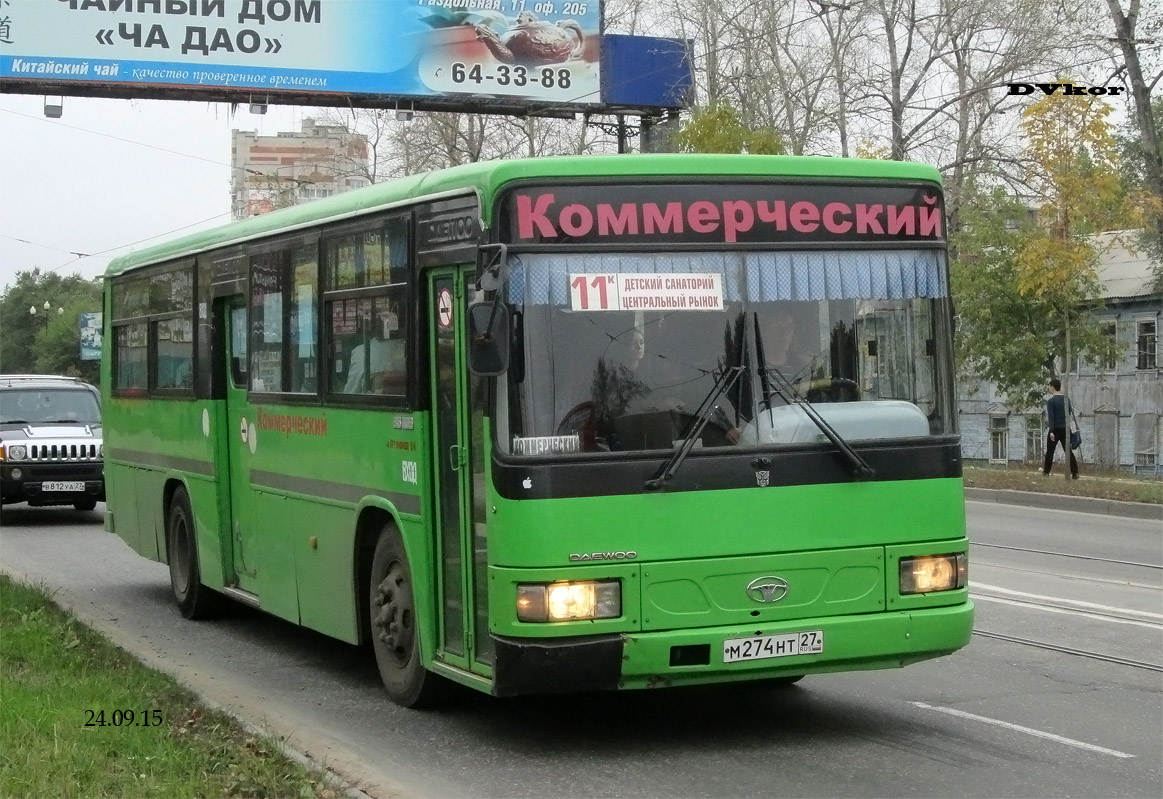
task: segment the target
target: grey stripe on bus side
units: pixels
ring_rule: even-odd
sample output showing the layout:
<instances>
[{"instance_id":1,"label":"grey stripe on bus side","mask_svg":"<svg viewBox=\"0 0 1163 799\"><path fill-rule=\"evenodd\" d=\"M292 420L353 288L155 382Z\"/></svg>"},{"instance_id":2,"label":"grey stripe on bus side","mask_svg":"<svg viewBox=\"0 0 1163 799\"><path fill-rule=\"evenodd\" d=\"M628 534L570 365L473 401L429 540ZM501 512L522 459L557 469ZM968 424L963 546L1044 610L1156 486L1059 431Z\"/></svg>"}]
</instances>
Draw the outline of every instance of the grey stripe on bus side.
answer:
<instances>
[{"instance_id":1,"label":"grey stripe on bus side","mask_svg":"<svg viewBox=\"0 0 1163 799\"><path fill-rule=\"evenodd\" d=\"M293 476L258 470L251 470L250 481L253 486L298 493L355 504L367 496L375 496L388 500L402 513L418 515L420 511L420 498L415 495L379 490L353 485Z\"/></svg>"},{"instance_id":2,"label":"grey stripe on bus side","mask_svg":"<svg viewBox=\"0 0 1163 799\"><path fill-rule=\"evenodd\" d=\"M215 477L214 464L210 462L161 454L122 449L118 448L114 449L106 448L106 454L109 459L126 462L131 465L137 465L164 468L193 473L210 477Z\"/></svg>"},{"instance_id":3,"label":"grey stripe on bus side","mask_svg":"<svg viewBox=\"0 0 1163 799\"><path fill-rule=\"evenodd\" d=\"M420 498L415 495L380 490L346 484L292 476L252 469L250 477L251 486L286 491L355 504L367 496L373 496L388 500L402 513L420 515ZM120 449L106 450L110 458L133 465L170 469L211 477L215 476L214 465L209 462L160 454Z\"/></svg>"}]
</instances>

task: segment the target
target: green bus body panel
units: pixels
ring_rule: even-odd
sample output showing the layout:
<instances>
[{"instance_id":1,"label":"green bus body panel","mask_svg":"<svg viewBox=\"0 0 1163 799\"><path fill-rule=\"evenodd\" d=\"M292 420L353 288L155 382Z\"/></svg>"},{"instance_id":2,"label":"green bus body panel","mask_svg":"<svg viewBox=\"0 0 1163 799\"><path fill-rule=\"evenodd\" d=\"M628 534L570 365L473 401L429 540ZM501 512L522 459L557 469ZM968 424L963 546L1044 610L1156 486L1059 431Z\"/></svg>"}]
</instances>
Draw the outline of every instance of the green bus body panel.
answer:
<instances>
[{"instance_id":1,"label":"green bus body panel","mask_svg":"<svg viewBox=\"0 0 1163 799\"><path fill-rule=\"evenodd\" d=\"M895 668L952 653L968 644L971 638L974 608L971 602L965 601L960 604L914 612L894 612L871 615L843 616L759 625L625 635L620 688L646 688L732 681L747 677L774 677L869 669ZM722 642L727 639L801 632L807 630L821 630L824 638L824 653L729 663L723 661ZM670 666L671 647L709 645L709 663L705 665Z\"/></svg>"},{"instance_id":2,"label":"green bus body panel","mask_svg":"<svg viewBox=\"0 0 1163 799\"><path fill-rule=\"evenodd\" d=\"M427 524L420 515L422 491L429 492L424 470L419 470L420 484L403 483L402 460L421 460L419 449L427 434L426 414L417 414L413 431L392 428L393 412L295 406L264 405L254 409L256 448L251 458L250 518L263 520L246 533L248 551L254 551L255 589L262 610L352 643L359 639L355 578L355 537L359 512L372 507L396 521L416 564L428 563ZM218 591L230 583L224 567L232 558L230 507L221 507L219 494L226 477L218 474L215 462L226 463L226 453L217 453L225 420L224 403L205 400L148 400L110 398L103 411L106 427L116 431L106 457L109 479L108 504L116 523L115 531L136 553L165 562L166 484L177 479L187 490L195 517L202 581ZM326 421L326 435L303 435L285 420L312 416ZM417 602L433 603L431 595L417 597ZM204 433L203 410L209 423Z\"/></svg>"},{"instance_id":3,"label":"green bus body panel","mask_svg":"<svg viewBox=\"0 0 1163 799\"><path fill-rule=\"evenodd\" d=\"M251 487L254 493L253 518L257 520L251 533L258 556L259 595L263 608L349 642L358 640L355 560L357 519L361 510L375 508L396 521L412 550L426 526L408 522L419 519L421 485L403 483L401 461L418 458L416 450L428 426L417 422L414 430L393 430L393 418L400 414L386 410L370 411L298 406L258 405L255 429L258 441L250 458ZM313 428L323 434L303 434L295 419L321 420ZM281 609L268 606L269 591L281 593Z\"/></svg>"},{"instance_id":4,"label":"green bus body panel","mask_svg":"<svg viewBox=\"0 0 1163 799\"><path fill-rule=\"evenodd\" d=\"M166 561L166 485L172 481L180 482L189 494L197 525L200 562L204 582L213 587L222 586L221 523L217 502L216 439L203 434L203 411L213 403L181 401L149 401L105 398L102 410L104 427L117 432L106 439L106 471L110 487L107 493L107 504L116 518L116 531L130 547L144 556L156 560Z\"/></svg>"},{"instance_id":5,"label":"green bus body panel","mask_svg":"<svg viewBox=\"0 0 1163 799\"><path fill-rule=\"evenodd\" d=\"M642 566L643 630L661 630L718 625L745 620L749 614L758 622L876 612L885 608L884 556L882 547L862 548L667 562ZM777 602L758 605L744 589L758 575L777 575L787 581L793 588Z\"/></svg>"},{"instance_id":6,"label":"green bus body panel","mask_svg":"<svg viewBox=\"0 0 1163 799\"><path fill-rule=\"evenodd\" d=\"M489 499L496 509L489 523L506 534L490 539L490 563L508 567L579 566L568 558L570 554L636 551L639 563L778 552L819 550L961 538L965 535L964 487L961 478L938 479L885 482L854 482L837 484L595 497L544 501Z\"/></svg>"},{"instance_id":7,"label":"green bus body panel","mask_svg":"<svg viewBox=\"0 0 1163 799\"><path fill-rule=\"evenodd\" d=\"M491 537L490 598L492 633L513 638L561 638L618 633L623 642L622 688L641 688L864 669L895 668L953 652L969 643L974 612L967 588L912 597L899 594L899 560L909 555L967 553L962 480L942 479L788 487L562 500L506 502L491 497L508 535ZM519 622L516 617L517 583L617 578L623 586L621 618L548 624ZM733 663L723 661L723 642L727 639L822 630L824 653ZM778 602L758 604L747 597L745 588L758 574L784 577L793 588ZM702 647L709 662L698 665L672 665L672 647ZM607 562L570 560L570 554L634 553L634 558Z\"/></svg>"},{"instance_id":8,"label":"green bus body panel","mask_svg":"<svg viewBox=\"0 0 1163 799\"><path fill-rule=\"evenodd\" d=\"M924 165L893 161L787 156L760 156L689 154L626 154L606 156L560 157L472 163L430 174L405 177L265 214L146 248L111 260L106 274L112 276L139 266L274 235L296 227L306 227L374 211L389 205L440 193L474 191L481 197L494 198L506 184L520 180L546 180L562 184L594 177L609 180L612 174L622 179L721 178L739 180L764 178L809 179L905 180L941 182L938 170ZM490 221L491 203L486 201L481 208L486 222Z\"/></svg>"}]
</instances>

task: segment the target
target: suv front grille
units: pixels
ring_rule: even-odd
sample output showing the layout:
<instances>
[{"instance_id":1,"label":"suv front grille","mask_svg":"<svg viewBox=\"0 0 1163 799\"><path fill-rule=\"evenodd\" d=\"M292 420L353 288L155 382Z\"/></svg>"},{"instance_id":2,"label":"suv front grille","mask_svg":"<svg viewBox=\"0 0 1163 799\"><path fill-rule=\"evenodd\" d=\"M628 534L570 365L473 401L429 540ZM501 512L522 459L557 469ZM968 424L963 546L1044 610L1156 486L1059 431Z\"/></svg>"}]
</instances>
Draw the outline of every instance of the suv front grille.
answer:
<instances>
[{"instance_id":1,"label":"suv front grille","mask_svg":"<svg viewBox=\"0 0 1163 799\"><path fill-rule=\"evenodd\" d=\"M98 443L84 443L80 444L72 443L44 443L42 444L29 444L27 461L38 462L95 461L100 460Z\"/></svg>"}]
</instances>

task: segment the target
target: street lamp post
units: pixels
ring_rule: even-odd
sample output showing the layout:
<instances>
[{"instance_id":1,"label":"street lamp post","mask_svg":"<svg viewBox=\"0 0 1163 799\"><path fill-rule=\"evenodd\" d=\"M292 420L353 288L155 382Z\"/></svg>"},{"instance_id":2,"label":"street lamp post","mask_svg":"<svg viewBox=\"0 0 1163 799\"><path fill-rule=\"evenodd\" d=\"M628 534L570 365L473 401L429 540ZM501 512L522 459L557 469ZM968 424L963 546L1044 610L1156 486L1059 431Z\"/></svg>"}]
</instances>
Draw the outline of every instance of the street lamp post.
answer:
<instances>
[{"instance_id":1,"label":"street lamp post","mask_svg":"<svg viewBox=\"0 0 1163 799\"><path fill-rule=\"evenodd\" d=\"M29 313L35 320L38 316L44 320L46 329L51 318L51 312L52 306L50 301L46 300L43 305L43 312L39 312L37 306L33 305L29 307ZM63 315L64 311L63 307L57 306L56 313L58 317Z\"/></svg>"}]
</instances>

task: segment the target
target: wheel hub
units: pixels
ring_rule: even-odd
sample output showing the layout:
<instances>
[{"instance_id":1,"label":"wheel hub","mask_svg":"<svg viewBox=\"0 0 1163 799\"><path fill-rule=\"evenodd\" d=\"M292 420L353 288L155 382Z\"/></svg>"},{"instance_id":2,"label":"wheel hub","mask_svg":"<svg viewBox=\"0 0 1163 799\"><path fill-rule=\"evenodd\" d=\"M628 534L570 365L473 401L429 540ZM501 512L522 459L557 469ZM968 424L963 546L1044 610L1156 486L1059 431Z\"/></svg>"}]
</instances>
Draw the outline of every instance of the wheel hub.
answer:
<instances>
[{"instance_id":1,"label":"wheel hub","mask_svg":"<svg viewBox=\"0 0 1163 799\"><path fill-rule=\"evenodd\" d=\"M407 582L406 574L401 563L397 561L390 564L383 579L376 588L374 603L376 608L372 622L375 636L384 644L388 652L398 665L404 666L410 657L414 634L412 597Z\"/></svg>"}]
</instances>

